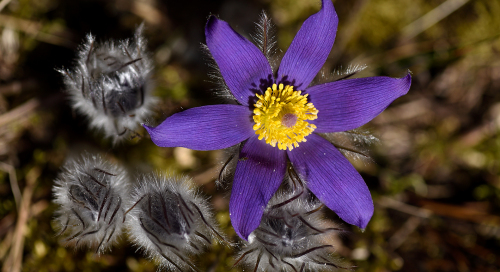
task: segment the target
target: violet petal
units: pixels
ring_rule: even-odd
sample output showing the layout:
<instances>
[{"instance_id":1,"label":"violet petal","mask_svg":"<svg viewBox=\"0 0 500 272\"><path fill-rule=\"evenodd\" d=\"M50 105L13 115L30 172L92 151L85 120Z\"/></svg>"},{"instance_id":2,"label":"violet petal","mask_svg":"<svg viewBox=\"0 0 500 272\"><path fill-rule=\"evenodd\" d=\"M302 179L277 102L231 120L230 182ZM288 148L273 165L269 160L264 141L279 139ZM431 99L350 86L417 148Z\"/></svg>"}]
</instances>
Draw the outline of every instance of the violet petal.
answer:
<instances>
[{"instance_id":1,"label":"violet petal","mask_svg":"<svg viewBox=\"0 0 500 272\"><path fill-rule=\"evenodd\" d=\"M365 124L381 113L385 108L397 98L407 93L411 84L411 75L409 74L402 78L378 77L373 77L343 80L319 85L308 88L309 99L318 111L318 118L310 122L317 126L316 133L321 133L345 131L357 128Z\"/></svg>"},{"instance_id":2,"label":"violet petal","mask_svg":"<svg viewBox=\"0 0 500 272\"><path fill-rule=\"evenodd\" d=\"M295 170L306 183L307 187L317 196L319 200L332 210L347 223L356 225L361 228L365 228L373 214L374 208L370 193L367 186L360 175L350 163L330 142L315 134L312 134L307 137L307 142L300 143L300 146L291 151L286 151Z\"/></svg>"},{"instance_id":3,"label":"violet petal","mask_svg":"<svg viewBox=\"0 0 500 272\"><path fill-rule=\"evenodd\" d=\"M286 166L286 152L268 144L263 140L258 140L258 135L250 138L241 151L234 178L230 201L230 216L233 227L238 235L242 238L246 240L249 234L259 226L263 212L269 201L280 185L285 174Z\"/></svg>"},{"instance_id":4,"label":"violet petal","mask_svg":"<svg viewBox=\"0 0 500 272\"><path fill-rule=\"evenodd\" d=\"M272 70L264 54L252 43L234 31L227 22L218 19L214 16L210 16L205 28L206 42L211 54L215 60L226 83L232 93L241 105L249 105L251 100L254 99L256 91L260 93L272 85L273 81Z\"/></svg>"},{"instance_id":5,"label":"violet petal","mask_svg":"<svg viewBox=\"0 0 500 272\"><path fill-rule=\"evenodd\" d=\"M215 150L230 147L243 141L255 134L251 117L251 112L246 106L236 105L210 105L189 109L175 114L169 117L155 128L145 125L144 126L150 135L153 142L157 145L163 147L184 147L196 150Z\"/></svg>"},{"instance_id":6,"label":"violet petal","mask_svg":"<svg viewBox=\"0 0 500 272\"><path fill-rule=\"evenodd\" d=\"M338 18L331 0L322 0L322 7L319 12L311 16L305 21L295 37L283 58L278 71L278 82L295 86L295 90L304 90L310 83L323 66L332 48L335 39L338 23Z\"/></svg>"}]
</instances>

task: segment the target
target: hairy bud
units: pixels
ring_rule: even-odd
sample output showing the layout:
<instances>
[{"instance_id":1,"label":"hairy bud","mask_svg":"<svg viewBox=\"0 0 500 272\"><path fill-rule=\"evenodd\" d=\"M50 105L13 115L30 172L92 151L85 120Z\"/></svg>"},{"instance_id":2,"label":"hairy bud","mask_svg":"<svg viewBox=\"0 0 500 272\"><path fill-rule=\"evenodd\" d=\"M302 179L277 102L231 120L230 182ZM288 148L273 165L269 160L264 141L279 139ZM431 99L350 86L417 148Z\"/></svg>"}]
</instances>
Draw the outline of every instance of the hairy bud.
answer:
<instances>
[{"instance_id":1,"label":"hairy bud","mask_svg":"<svg viewBox=\"0 0 500 272\"><path fill-rule=\"evenodd\" d=\"M89 119L91 127L103 131L106 137L110 137L116 142L128 136L136 137L135 129L151 114L151 108L155 101L151 94L153 86L151 78L153 64L146 49L146 42L142 35L143 24L136 31L133 40L111 41L100 43L96 42L95 37L89 34L80 49L75 67L71 70L62 69L58 71L63 74L66 88L70 96L73 108L78 111Z\"/></svg>"},{"instance_id":2,"label":"hairy bud","mask_svg":"<svg viewBox=\"0 0 500 272\"><path fill-rule=\"evenodd\" d=\"M333 245L328 244L326 237L342 230L327 224L320 216L319 212L323 206L320 202L310 203L305 200L304 189L275 195L266 208L259 227L251 233L235 265L242 262L258 271L321 271L325 269L339 268L346 269L336 263L332 256L334 249Z\"/></svg>"},{"instance_id":3,"label":"hairy bud","mask_svg":"<svg viewBox=\"0 0 500 272\"><path fill-rule=\"evenodd\" d=\"M75 246L84 245L95 249L98 254L110 247L122 231L127 192L126 182L127 178L124 170L103 160L100 156L92 156L86 155L79 159L66 162L62 172L56 180L53 188L54 196L54 202L60 205L56 213L56 220L60 226L59 235L66 234L65 242Z\"/></svg>"},{"instance_id":4,"label":"hairy bud","mask_svg":"<svg viewBox=\"0 0 500 272\"><path fill-rule=\"evenodd\" d=\"M151 258L155 259L165 267L169 269L182 271L197 270L189 259L189 255L198 254L202 252L204 248L212 243L213 238L224 240L213 219L206 200L197 195L194 189L190 188L188 180L155 175L142 176L138 184L133 191L132 198L128 212L130 218L128 222L130 236L136 244L147 252Z\"/></svg>"}]
</instances>

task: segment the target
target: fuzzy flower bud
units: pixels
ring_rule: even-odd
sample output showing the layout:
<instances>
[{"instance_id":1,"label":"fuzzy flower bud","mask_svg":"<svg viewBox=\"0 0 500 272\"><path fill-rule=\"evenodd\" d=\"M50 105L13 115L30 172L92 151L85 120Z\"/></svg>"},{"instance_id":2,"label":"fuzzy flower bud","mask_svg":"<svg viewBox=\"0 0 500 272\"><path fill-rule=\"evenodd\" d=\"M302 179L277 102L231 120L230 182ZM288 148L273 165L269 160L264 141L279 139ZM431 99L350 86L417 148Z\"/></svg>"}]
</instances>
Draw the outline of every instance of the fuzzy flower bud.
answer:
<instances>
[{"instance_id":1,"label":"fuzzy flower bud","mask_svg":"<svg viewBox=\"0 0 500 272\"><path fill-rule=\"evenodd\" d=\"M342 230L327 224L327 222L321 219L319 212L323 206L320 202L310 203L304 199L304 189L291 192L275 195L268 204L258 228L251 233L235 265L242 262L257 271L323 271L324 269L345 268L339 265L332 257L334 246L327 243L326 236Z\"/></svg>"},{"instance_id":2,"label":"fuzzy flower bud","mask_svg":"<svg viewBox=\"0 0 500 272\"><path fill-rule=\"evenodd\" d=\"M66 237L64 241L75 246L84 245L96 249L96 253L102 253L111 246L122 231L127 193L126 183L127 179L125 171L121 168L103 160L100 156L92 156L86 155L79 159L67 161L62 172L56 180L53 188L54 196L54 202L60 205L56 213L56 220L60 227L59 236L64 233Z\"/></svg>"},{"instance_id":3,"label":"fuzzy flower bud","mask_svg":"<svg viewBox=\"0 0 500 272\"><path fill-rule=\"evenodd\" d=\"M197 270L190 260L188 256L201 253L205 247L212 244L213 237L224 241L213 219L206 200L200 197L190 186L188 180L156 175L142 176L137 186L134 188L128 211L128 222L129 234L133 241L151 257L167 269L180 271Z\"/></svg>"},{"instance_id":4,"label":"fuzzy flower bud","mask_svg":"<svg viewBox=\"0 0 500 272\"><path fill-rule=\"evenodd\" d=\"M106 137L112 138L114 142L121 140L128 136L134 137L138 135L135 131L138 127L151 114L151 108L155 101L151 94L153 87L151 76L153 68L153 64L146 49L146 42L142 35L143 25L137 28L134 39L119 41L96 42L95 37L89 34L80 49L75 67L71 70L62 69L58 71L64 75L64 82L72 103L72 107L89 119L91 127L103 131Z\"/></svg>"}]
</instances>

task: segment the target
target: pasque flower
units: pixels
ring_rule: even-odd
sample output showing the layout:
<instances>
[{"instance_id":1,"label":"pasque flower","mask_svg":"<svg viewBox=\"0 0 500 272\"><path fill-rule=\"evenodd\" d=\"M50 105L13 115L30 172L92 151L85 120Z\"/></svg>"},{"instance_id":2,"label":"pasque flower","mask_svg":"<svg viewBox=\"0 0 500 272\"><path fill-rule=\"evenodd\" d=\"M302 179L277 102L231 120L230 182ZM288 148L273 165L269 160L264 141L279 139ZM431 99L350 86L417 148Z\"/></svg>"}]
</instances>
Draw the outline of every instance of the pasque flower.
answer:
<instances>
[{"instance_id":1,"label":"pasque flower","mask_svg":"<svg viewBox=\"0 0 500 272\"><path fill-rule=\"evenodd\" d=\"M127 187L128 179L126 172L123 168L108 161L98 155L91 155L85 154L81 158L68 160L56 180L53 189L55 203L59 204L56 214L56 221L60 228L60 235L67 235L66 242L75 246L84 245L95 248L96 253L100 254L110 248L122 232L125 214L124 205L128 198L128 191Z\"/></svg>"},{"instance_id":2,"label":"pasque flower","mask_svg":"<svg viewBox=\"0 0 500 272\"><path fill-rule=\"evenodd\" d=\"M88 34L85 43L80 47L75 65L72 69L59 69L64 77L65 86L73 108L88 118L90 122L90 127L103 131L106 137L112 138L114 142L118 142L130 136L134 137L138 134L134 131L151 113L151 108L157 100L152 96L153 86L151 78L153 67L153 62L146 47L146 41L143 35L144 25L140 25L137 29L133 38L129 40L97 42L93 35Z\"/></svg>"},{"instance_id":3,"label":"pasque flower","mask_svg":"<svg viewBox=\"0 0 500 272\"><path fill-rule=\"evenodd\" d=\"M224 241L220 231L209 209L208 201L197 193L192 187L188 179L155 174L141 176L135 186L131 195L130 207L127 212L131 213L128 221L129 235L137 246L143 249L152 259L156 259L160 265L173 271L198 271L191 262L189 257L202 252L204 248L212 243L213 238Z\"/></svg>"},{"instance_id":4,"label":"pasque flower","mask_svg":"<svg viewBox=\"0 0 500 272\"><path fill-rule=\"evenodd\" d=\"M269 202L265 210L258 228L249 235L248 242L244 242L243 247L235 264L242 263L256 271L278 271L283 272L302 271L322 271L326 268L337 268L350 269L343 266L332 255L334 248L328 237L343 231L322 218L321 211L323 205L316 201L310 202L305 199L307 195L303 189L294 191L276 193Z\"/></svg>"},{"instance_id":5,"label":"pasque flower","mask_svg":"<svg viewBox=\"0 0 500 272\"><path fill-rule=\"evenodd\" d=\"M155 144L164 147L183 147L199 150L212 150L226 148L243 142L235 172L230 203L230 215L233 226L238 235L245 239L259 226L266 205L283 181L288 160L309 189L328 207L348 223L365 228L373 213L373 204L370 193L361 176L344 156L328 141L316 133L340 132L354 129L363 125L379 114L395 99L407 93L412 82L409 74L402 78L376 77L342 80L314 86L308 86L324 64L333 46L338 23L338 18L331 0L322 0L321 10L307 19L302 26L282 59L276 75L272 70L267 58L255 45L237 33L225 22L211 15L205 29L207 46L218 66L225 83L239 104L211 105L190 109L173 115L155 128L145 126Z\"/></svg>"}]
</instances>

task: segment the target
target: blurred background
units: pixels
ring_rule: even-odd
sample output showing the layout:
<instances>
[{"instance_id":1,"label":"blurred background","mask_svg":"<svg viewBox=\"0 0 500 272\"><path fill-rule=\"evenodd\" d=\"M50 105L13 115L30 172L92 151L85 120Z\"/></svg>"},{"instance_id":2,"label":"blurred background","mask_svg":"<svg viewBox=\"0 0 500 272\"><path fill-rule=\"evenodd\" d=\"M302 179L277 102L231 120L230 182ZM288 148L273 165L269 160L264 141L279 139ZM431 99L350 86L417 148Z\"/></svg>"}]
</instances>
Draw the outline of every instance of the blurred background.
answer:
<instances>
[{"instance_id":1,"label":"blurred background","mask_svg":"<svg viewBox=\"0 0 500 272\"><path fill-rule=\"evenodd\" d=\"M366 126L382 141L373 148L373 163L355 163L372 192L375 205L374 215L365 232L334 219L349 231L336 241L336 254L359 271L500 271L500 147L500 0L334 0L339 19L339 26L335 44L323 72L327 74L345 70L350 65L368 65L359 77L379 75L402 77L411 69L413 81L409 94L397 100L385 111ZM67 248L59 243L53 221L52 185L66 157L86 150L104 154L121 162L133 172L157 170L181 173L192 177L206 195L210 195L217 219L227 234L236 242L236 236L230 225L228 210L228 192L217 189L214 182L224 162L222 151L201 152L178 148L160 148L151 143L145 131L139 131L145 137L115 145L88 129L86 119L71 110L60 75L55 69L71 67L78 47L87 33L92 33L98 40L130 38L140 23L145 22L145 35L157 68L154 75L156 86L155 93L161 100L150 123L158 124L173 113L196 106L220 103L221 99L213 94L214 85L209 82L207 65L200 45L205 41L204 26L209 14L217 14L245 36L255 33L255 23L264 9L276 25L279 54L284 53L304 20L319 10L320 0L196 0L174 1L146 0L37 0L0 0L0 261L3 271L156 271L156 267L123 238L112 252L98 256L88 250ZM195 260L201 271L242 271L232 267L234 251L217 246Z\"/></svg>"}]
</instances>

